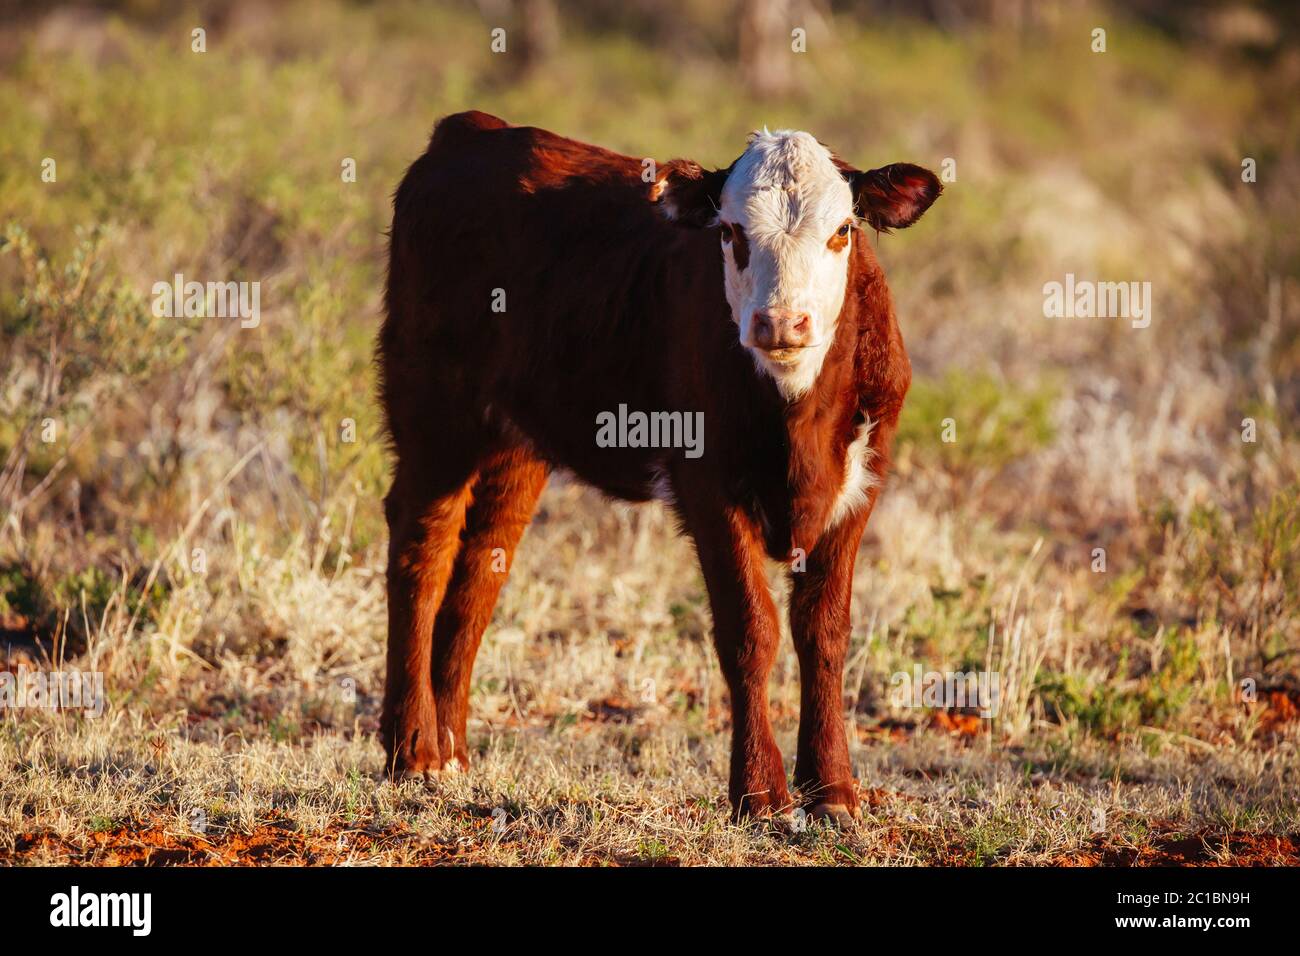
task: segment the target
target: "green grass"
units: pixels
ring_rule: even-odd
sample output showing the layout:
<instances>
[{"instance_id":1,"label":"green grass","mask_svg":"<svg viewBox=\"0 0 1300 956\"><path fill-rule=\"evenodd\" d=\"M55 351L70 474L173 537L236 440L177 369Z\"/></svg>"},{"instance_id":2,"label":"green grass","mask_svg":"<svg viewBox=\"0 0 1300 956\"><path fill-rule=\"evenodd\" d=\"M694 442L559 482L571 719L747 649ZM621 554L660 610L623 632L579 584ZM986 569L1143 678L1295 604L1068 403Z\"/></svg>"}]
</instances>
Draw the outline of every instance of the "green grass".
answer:
<instances>
[{"instance_id":1,"label":"green grass","mask_svg":"<svg viewBox=\"0 0 1300 956\"><path fill-rule=\"evenodd\" d=\"M1056 391L1046 386L1028 389L987 374L954 371L936 379L914 380L901 417L896 441L900 454L914 453L919 461L961 474L981 469L998 470L1047 445L1055 435L1050 418Z\"/></svg>"}]
</instances>

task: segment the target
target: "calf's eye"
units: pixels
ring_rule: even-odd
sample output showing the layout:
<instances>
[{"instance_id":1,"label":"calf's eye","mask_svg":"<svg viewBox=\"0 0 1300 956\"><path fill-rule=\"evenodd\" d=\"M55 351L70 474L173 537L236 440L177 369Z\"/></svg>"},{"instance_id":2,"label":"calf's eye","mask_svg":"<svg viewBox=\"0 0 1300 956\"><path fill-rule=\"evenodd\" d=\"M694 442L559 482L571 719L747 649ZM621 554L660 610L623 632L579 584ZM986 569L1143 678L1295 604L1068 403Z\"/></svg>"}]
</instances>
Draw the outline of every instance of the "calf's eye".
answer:
<instances>
[{"instance_id":1,"label":"calf's eye","mask_svg":"<svg viewBox=\"0 0 1300 956\"><path fill-rule=\"evenodd\" d=\"M839 252L844 250L848 247L850 234L852 227L852 220L846 220L827 241L827 248L834 252Z\"/></svg>"}]
</instances>

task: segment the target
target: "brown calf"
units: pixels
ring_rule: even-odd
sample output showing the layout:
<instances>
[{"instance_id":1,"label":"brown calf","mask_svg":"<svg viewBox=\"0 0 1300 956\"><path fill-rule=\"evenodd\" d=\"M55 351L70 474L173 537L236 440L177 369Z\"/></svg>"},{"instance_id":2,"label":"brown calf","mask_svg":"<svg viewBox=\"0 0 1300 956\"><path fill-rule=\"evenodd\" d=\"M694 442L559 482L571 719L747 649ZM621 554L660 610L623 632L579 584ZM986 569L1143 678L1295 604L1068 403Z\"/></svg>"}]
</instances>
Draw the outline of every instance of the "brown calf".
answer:
<instances>
[{"instance_id":1,"label":"brown calf","mask_svg":"<svg viewBox=\"0 0 1300 956\"><path fill-rule=\"evenodd\" d=\"M876 498L911 372L884 279L861 224L880 231L910 225L941 191L933 174L905 163L863 173L846 165L805 132L756 132L736 163L715 173L678 159L644 182L642 161L476 112L445 117L396 192L384 326L379 341L383 402L398 463L385 507L390 530L388 668L381 733L393 774L424 773L468 762L467 709L472 664L509 564L552 467L565 467L607 494L632 501L668 500L696 547L710 596L717 651L729 689L734 723L729 795L736 814L784 812L793 805L768 714L767 684L780 629L766 574L768 558L791 565L791 625L800 665L802 697L794 784L814 812L842 819L858 807L842 712L842 672L850 628L851 580L859 541ZM598 441L598 431L620 409L676 413L702 423L702 444L683 448L636 440Z\"/></svg>"}]
</instances>

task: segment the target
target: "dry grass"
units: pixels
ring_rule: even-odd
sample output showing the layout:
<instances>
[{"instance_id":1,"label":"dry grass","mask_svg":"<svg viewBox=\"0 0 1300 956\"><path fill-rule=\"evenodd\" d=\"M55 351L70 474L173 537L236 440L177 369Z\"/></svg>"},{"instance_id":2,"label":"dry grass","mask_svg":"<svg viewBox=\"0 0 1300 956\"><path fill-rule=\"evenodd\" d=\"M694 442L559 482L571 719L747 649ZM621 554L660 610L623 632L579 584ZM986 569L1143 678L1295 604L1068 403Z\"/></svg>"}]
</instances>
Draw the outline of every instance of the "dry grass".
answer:
<instances>
[{"instance_id":1,"label":"dry grass","mask_svg":"<svg viewBox=\"0 0 1300 956\"><path fill-rule=\"evenodd\" d=\"M384 783L381 751L373 735L382 685L383 575L369 567L327 567L301 544L278 556L247 554L240 586L214 603L175 598L150 634L123 642L107 628L92 643L88 656L105 674L113 704L100 720L53 714L23 715L0 724L0 858L29 862L188 863L276 862L351 863L478 862L500 864L1029 864L1121 859L1125 847L1145 848L1150 862L1171 862L1161 843L1235 836L1228 849L1192 855L1194 861L1300 862L1297 847L1259 852L1249 839L1300 830L1295 800L1297 725L1283 722L1258 734L1271 702L1207 712L1175 732L1143 727L1105 740L1045 719L1013 693L992 728L934 721L928 714L889 707L885 671L902 652L887 610L910 576L877 571L904 562L887 538L871 542L857 588L864 607L849 682L858 689L851 741L865 799L862 828L847 835L813 826L796 834L729 824L724 790L728 744L726 700L706 638L708 623L692 555L658 508L603 507L586 491L565 484L548 492L476 665L471 733L477 753L473 770L428 787ZM1016 621L1026 678L1067 653L1083 658L1048 621L1051 605L1031 564L1016 598L1002 593L989 603L1000 620ZM797 665L787 646L773 676L779 742L790 753L797 719ZM882 534L911 514L901 495L879 515ZM1014 569L976 563L970 573L1004 575L1010 590Z\"/></svg>"}]
</instances>

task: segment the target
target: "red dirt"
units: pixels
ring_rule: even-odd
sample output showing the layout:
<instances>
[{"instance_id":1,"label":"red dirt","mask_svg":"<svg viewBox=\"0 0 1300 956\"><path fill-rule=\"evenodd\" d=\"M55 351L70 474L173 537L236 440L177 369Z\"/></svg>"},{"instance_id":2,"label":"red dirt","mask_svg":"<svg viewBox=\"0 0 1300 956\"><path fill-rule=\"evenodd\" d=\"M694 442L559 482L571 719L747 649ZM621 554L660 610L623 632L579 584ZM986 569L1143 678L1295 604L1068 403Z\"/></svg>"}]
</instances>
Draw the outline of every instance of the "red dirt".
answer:
<instances>
[{"instance_id":1,"label":"red dirt","mask_svg":"<svg viewBox=\"0 0 1300 956\"><path fill-rule=\"evenodd\" d=\"M1281 732L1284 724L1294 721L1300 716L1300 707L1296 706L1300 698L1300 693L1277 689L1265 691L1266 696L1260 701L1266 706L1260 720L1259 731L1260 736L1272 736Z\"/></svg>"},{"instance_id":2,"label":"red dirt","mask_svg":"<svg viewBox=\"0 0 1300 956\"><path fill-rule=\"evenodd\" d=\"M1203 830L1189 836L1170 826L1167 832L1153 836L1141 845L1116 843L1110 835L1098 835L1086 848L1059 855L1050 861L1052 865L1068 867L1122 866L1186 866L1217 867L1300 866L1300 834L1271 835L1240 832L1220 833Z\"/></svg>"},{"instance_id":3,"label":"red dirt","mask_svg":"<svg viewBox=\"0 0 1300 956\"><path fill-rule=\"evenodd\" d=\"M962 738L976 738L981 734L987 725L987 721L983 720L978 714L939 710L933 713L929 725L942 729Z\"/></svg>"},{"instance_id":4,"label":"red dirt","mask_svg":"<svg viewBox=\"0 0 1300 956\"><path fill-rule=\"evenodd\" d=\"M363 863L381 850L406 849L402 863L429 864L453 862L457 848L428 842L400 825L386 828L331 826L321 833L303 833L284 823L261 824L246 834L214 828L205 834L191 833L174 824L151 823L140 827L119 827L68 840L50 832L19 834L13 851L0 851L0 866L24 863L37 854L53 857L54 862L106 866L149 866L334 865L342 863Z\"/></svg>"},{"instance_id":5,"label":"red dirt","mask_svg":"<svg viewBox=\"0 0 1300 956\"><path fill-rule=\"evenodd\" d=\"M322 832L304 833L286 821L263 822L245 834L213 827L207 834L191 833L173 821L156 821L136 827L122 826L80 837L64 838L49 832L19 834L12 849L0 850L0 866L39 862L107 866L241 866L258 865L321 866L371 863L382 855L385 862L407 865L431 865L475 862L471 847L428 841L398 822L385 827L332 825ZM1097 836L1083 848L1055 855L1045 861L1047 865L1066 867L1131 866L1300 866L1300 834L1273 835L1203 830L1190 834L1164 822L1141 845L1122 842L1109 834ZM967 846L957 832L939 840L937 865L960 866L974 863ZM605 857L591 855L583 863L598 866L676 866L682 862L677 858ZM702 826L710 815L706 809L690 805L671 809L668 818L687 826ZM863 804L873 810L898 795L877 789L862 789ZM887 846L907 845L902 828L890 828L882 835ZM477 826L488 830L493 820L486 815L474 817Z\"/></svg>"}]
</instances>

